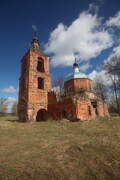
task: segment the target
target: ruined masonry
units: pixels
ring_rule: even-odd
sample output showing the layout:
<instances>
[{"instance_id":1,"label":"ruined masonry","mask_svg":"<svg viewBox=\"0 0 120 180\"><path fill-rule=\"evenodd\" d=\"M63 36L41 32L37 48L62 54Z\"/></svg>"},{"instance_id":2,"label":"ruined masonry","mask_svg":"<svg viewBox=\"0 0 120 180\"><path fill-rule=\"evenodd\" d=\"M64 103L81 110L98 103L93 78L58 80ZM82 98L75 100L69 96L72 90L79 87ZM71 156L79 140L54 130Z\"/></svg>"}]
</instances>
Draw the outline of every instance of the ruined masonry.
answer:
<instances>
[{"instance_id":1,"label":"ruined masonry","mask_svg":"<svg viewBox=\"0 0 120 180\"><path fill-rule=\"evenodd\" d=\"M56 92L52 89L51 84L51 76L49 70L49 58L44 53L40 51L40 45L37 37L32 38L32 45L21 61L21 76L19 80L19 96L18 111L19 121L25 122L44 121L50 119L57 120L66 119L72 121L80 121L89 120L98 117L98 116L103 117L109 115L108 110L107 104L98 97L92 90L92 81L86 76L79 71L79 67L76 61L73 65L73 72L69 76L65 77L63 90L62 94Z\"/></svg>"}]
</instances>

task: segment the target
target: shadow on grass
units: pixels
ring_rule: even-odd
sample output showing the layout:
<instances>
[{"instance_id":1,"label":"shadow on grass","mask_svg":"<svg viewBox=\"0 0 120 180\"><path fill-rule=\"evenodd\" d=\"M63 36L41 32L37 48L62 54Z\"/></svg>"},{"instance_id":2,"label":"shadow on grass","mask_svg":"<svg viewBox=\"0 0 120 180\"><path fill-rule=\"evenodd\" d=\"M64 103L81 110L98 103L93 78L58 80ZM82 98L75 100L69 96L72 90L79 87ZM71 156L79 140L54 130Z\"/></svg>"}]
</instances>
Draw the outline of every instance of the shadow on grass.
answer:
<instances>
[{"instance_id":1,"label":"shadow on grass","mask_svg":"<svg viewBox=\"0 0 120 180\"><path fill-rule=\"evenodd\" d=\"M15 122L20 123L20 121L16 120L8 119L5 121L8 121L14 123Z\"/></svg>"}]
</instances>

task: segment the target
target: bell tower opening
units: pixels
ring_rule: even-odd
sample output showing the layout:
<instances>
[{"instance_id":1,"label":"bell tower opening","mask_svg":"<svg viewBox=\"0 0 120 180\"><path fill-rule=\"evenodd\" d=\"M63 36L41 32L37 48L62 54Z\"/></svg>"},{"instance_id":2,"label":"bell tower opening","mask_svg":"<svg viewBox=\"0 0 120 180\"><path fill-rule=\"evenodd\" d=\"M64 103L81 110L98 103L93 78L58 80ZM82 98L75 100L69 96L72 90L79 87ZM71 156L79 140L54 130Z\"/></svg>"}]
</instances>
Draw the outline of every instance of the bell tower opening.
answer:
<instances>
[{"instance_id":1,"label":"bell tower opening","mask_svg":"<svg viewBox=\"0 0 120 180\"><path fill-rule=\"evenodd\" d=\"M45 72L44 67L44 60L42 58L38 58L37 67L37 71L40 72Z\"/></svg>"}]
</instances>

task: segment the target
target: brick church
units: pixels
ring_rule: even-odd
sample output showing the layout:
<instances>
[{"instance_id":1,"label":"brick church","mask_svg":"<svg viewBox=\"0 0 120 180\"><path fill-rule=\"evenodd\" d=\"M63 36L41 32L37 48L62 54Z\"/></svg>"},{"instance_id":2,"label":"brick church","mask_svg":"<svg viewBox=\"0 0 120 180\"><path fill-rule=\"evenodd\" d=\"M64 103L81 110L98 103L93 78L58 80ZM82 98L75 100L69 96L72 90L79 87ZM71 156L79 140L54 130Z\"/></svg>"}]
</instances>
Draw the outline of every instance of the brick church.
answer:
<instances>
[{"instance_id":1,"label":"brick church","mask_svg":"<svg viewBox=\"0 0 120 180\"><path fill-rule=\"evenodd\" d=\"M106 102L102 101L92 90L92 81L86 76L79 71L79 67L76 61L73 65L73 72L69 76L65 77L63 88L63 93L61 94L54 91L51 86L51 76L49 70L49 57L44 54L40 49L39 39L35 36L32 40L31 47L24 56L21 61L21 75L19 81L19 96L18 111L19 121L25 122L44 121L49 119L56 120L66 119L72 121L80 121L89 120L98 117L98 116L103 117L109 115L107 106Z\"/></svg>"}]
</instances>

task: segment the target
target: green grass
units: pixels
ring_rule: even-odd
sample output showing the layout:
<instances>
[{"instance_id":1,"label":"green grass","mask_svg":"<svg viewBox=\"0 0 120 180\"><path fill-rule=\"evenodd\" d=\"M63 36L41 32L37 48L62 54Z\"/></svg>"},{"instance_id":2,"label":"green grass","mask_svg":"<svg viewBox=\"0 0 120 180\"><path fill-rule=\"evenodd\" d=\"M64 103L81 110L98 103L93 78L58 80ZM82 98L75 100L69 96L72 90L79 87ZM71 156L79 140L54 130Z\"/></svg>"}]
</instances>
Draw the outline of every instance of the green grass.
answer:
<instances>
[{"instance_id":1,"label":"green grass","mask_svg":"<svg viewBox=\"0 0 120 180\"><path fill-rule=\"evenodd\" d=\"M54 122L54 121L30 123L21 123L17 122L15 117L1 117L0 120L0 180L119 180L120 178L120 117L115 116L109 119L103 119L72 123L70 122Z\"/></svg>"}]
</instances>

